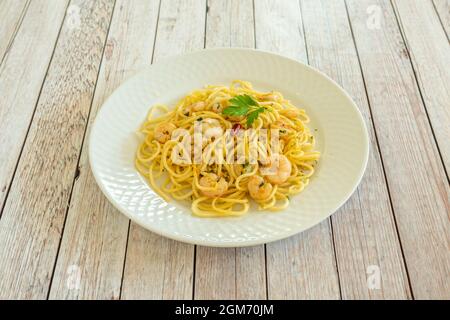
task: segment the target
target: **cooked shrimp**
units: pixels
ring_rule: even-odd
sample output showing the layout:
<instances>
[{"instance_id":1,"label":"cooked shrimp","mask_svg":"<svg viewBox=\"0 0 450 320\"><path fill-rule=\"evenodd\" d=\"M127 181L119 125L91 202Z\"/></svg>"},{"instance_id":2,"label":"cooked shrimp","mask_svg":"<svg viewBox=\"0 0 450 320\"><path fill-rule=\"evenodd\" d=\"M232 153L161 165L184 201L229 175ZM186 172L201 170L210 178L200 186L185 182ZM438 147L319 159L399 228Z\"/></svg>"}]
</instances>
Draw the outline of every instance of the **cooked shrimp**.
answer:
<instances>
[{"instance_id":1,"label":"cooked shrimp","mask_svg":"<svg viewBox=\"0 0 450 320\"><path fill-rule=\"evenodd\" d=\"M268 199L271 194L273 189L272 185L264 180L261 176L255 175L250 177L248 184L248 189L251 197L256 200L258 201L262 201Z\"/></svg>"},{"instance_id":2,"label":"cooked shrimp","mask_svg":"<svg viewBox=\"0 0 450 320\"><path fill-rule=\"evenodd\" d=\"M292 109L287 109L283 111L283 113L286 117L291 118L295 118L299 117L300 113L300 111L299 109L291 108Z\"/></svg>"},{"instance_id":3,"label":"cooked shrimp","mask_svg":"<svg viewBox=\"0 0 450 320\"><path fill-rule=\"evenodd\" d=\"M289 177L291 175L292 167L291 163L286 156L278 154L274 154L270 156L268 165L260 168L261 173L266 176L267 180L272 183L276 184L280 184L286 181Z\"/></svg>"},{"instance_id":4,"label":"cooked shrimp","mask_svg":"<svg viewBox=\"0 0 450 320\"><path fill-rule=\"evenodd\" d=\"M277 101L279 100L279 96L272 93L267 93L262 95L261 94L261 99L265 100L266 101Z\"/></svg>"},{"instance_id":5,"label":"cooked shrimp","mask_svg":"<svg viewBox=\"0 0 450 320\"><path fill-rule=\"evenodd\" d=\"M155 139L160 143L164 143L168 141L171 137L173 131L177 128L174 124L170 123L161 123L155 128L154 135Z\"/></svg>"},{"instance_id":6,"label":"cooked shrimp","mask_svg":"<svg viewBox=\"0 0 450 320\"><path fill-rule=\"evenodd\" d=\"M203 119L202 122L203 127L202 128L204 131L210 128L219 127L220 127L220 123L217 119L209 118L205 118L207 119Z\"/></svg>"},{"instance_id":7,"label":"cooked shrimp","mask_svg":"<svg viewBox=\"0 0 450 320\"><path fill-rule=\"evenodd\" d=\"M220 127L215 127L207 129L204 135L207 140L214 140L221 137L223 134L223 129Z\"/></svg>"},{"instance_id":8,"label":"cooked shrimp","mask_svg":"<svg viewBox=\"0 0 450 320\"><path fill-rule=\"evenodd\" d=\"M221 126L220 127L220 123L217 119L207 118L202 121L202 131L206 139L217 138L221 137L223 134L223 130Z\"/></svg>"},{"instance_id":9,"label":"cooked shrimp","mask_svg":"<svg viewBox=\"0 0 450 320\"><path fill-rule=\"evenodd\" d=\"M222 112L224 108L222 104L218 102L217 102L213 104L211 109L212 109L213 112L218 113L222 113Z\"/></svg>"},{"instance_id":10,"label":"cooked shrimp","mask_svg":"<svg viewBox=\"0 0 450 320\"><path fill-rule=\"evenodd\" d=\"M186 106L186 111L188 111L190 113L201 111L203 111L205 108L205 102L201 101L194 103L190 105Z\"/></svg>"},{"instance_id":11,"label":"cooked shrimp","mask_svg":"<svg viewBox=\"0 0 450 320\"><path fill-rule=\"evenodd\" d=\"M202 187L210 188L212 190L201 190L201 192L204 196L212 198L220 197L223 194L228 190L228 185L227 181L223 178L219 178L216 174L212 173L208 173L201 177L199 181L199 185Z\"/></svg>"},{"instance_id":12,"label":"cooked shrimp","mask_svg":"<svg viewBox=\"0 0 450 320\"><path fill-rule=\"evenodd\" d=\"M195 112L201 111L205 109L205 102L201 101L198 102L191 105L191 109Z\"/></svg>"}]
</instances>

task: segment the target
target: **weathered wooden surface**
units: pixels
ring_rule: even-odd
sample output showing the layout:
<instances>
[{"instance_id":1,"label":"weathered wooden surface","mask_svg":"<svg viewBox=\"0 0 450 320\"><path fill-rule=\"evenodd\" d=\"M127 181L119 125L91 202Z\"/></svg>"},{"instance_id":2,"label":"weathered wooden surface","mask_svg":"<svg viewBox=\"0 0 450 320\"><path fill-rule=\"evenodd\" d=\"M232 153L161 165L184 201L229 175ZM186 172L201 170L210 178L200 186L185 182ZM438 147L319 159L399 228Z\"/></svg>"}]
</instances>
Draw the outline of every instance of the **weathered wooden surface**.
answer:
<instances>
[{"instance_id":1,"label":"weathered wooden surface","mask_svg":"<svg viewBox=\"0 0 450 320\"><path fill-rule=\"evenodd\" d=\"M450 299L449 212L450 114L449 59L450 4L448 0L281 0L159 0L137 1L115 0L5 0L0 2L0 207L0 298L71 299L263 299L328 298L332 299L425 298ZM179 243L151 233L132 223L109 203L98 188L90 171L87 151L90 126L103 102L117 86L145 66L166 56L212 47L255 47L291 57L322 70L349 92L363 114L370 135L371 151L366 174L358 189L348 202L329 219L308 231L285 240L249 248L210 248ZM379 287L369 284L373 272L381 274Z\"/></svg>"},{"instance_id":2,"label":"weathered wooden surface","mask_svg":"<svg viewBox=\"0 0 450 320\"><path fill-rule=\"evenodd\" d=\"M266 278L264 245L247 248L211 248L198 246L196 252L195 287L194 298L199 299L266 299ZM209 0L207 12L205 48L220 47L246 47L253 48L255 44L254 32L253 1L243 1ZM224 282L224 278L230 280Z\"/></svg>"},{"instance_id":3,"label":"weathered wooden surface","mask_svg":"<svg viewBox=\"0 0 450 320\"><path fill-rule=\"evenodd\" d=\"M152 233L135 224L131 223L123 283L123 299L191 299L193 295L194 255L194 246L167 239ZM190 0L177 0L175 1L162 1L160 9L153 59L154 63L169 54L175 55L205 47L204 46L206 1Z\"/></svg>"},{"instance_id":4,"label":"weathered wooden surface","mask_svg":"<svg viewBox=\"0 0 450 320\"><path fill-rule=\"evenodd\" d=\"M433 0L433 4L438 14L439 18L440 21L443 28L446 32L447 38L449 38L450 34L450 0Z\"/></svg>"},{"instance_id":5,"label":"weathered wooden surface","mask_svg":"<svg viewBox=\"0 0 450 320\"><path fill-rule=\"evenodd\" d=\"M447 173L450 171L450 143L448 143L450 135L450 74L447 69L450 64L450 47L447 41L446 35L438 19L432 3L427 1L420 1L414 2L398 0L394 2L395 9L401 30L405 39L407 48L412 61L424 104L437 142Z\"/></svg>"},{"instance_id":6,"label":"weathered wooden surface","mask_svg":"<svg viewBox=\"0 0 450 320\"><path fill-rule=\"evenodd\" d=\"M449 280L450 256L448 252L450 236L449 208L449 187L443 164L439 155L411 63L392 5L389 1L378 1L376 5L379 6L382 17L379 28L368 29L365 20L361 19L370 3L366 1L347 1L350 19L360 60L382 157L396 221L414 296L418 298L450 298L450 284Z\"/></svg>"},{"instance_id":7,"label":"weathered wooden surface","mask_svg":"<svg viewBox=\"0 0 450 320\"><path fill-rule=\"evenodd\" d=\"M150 64L150 59L153 49L153 39L155 35L159 5L159 1L136 1L118 0L115 6L106 45L104 49L101 67L89 119L89 124L83 145L69 210L67 216L66 224L51 289L50 298L63 299L88 299L92 298L111 299L116 299L120 298L123 268L127 243L129 220L114 208L103 195L96 183L90 169L88 155L88 145L87 138L90 132L90 127L102 103L113 91L118 85L143 67ZM80 273L79 286L67 286L67 282L76 275L78 269ZM146 15L141 14L146 11Z\"/></svg>"},{"instance_id":8,"label":"weathered wooden surface","mask_svg":"<svg viewBox=\"0 0 450 320\"><path fill-rule=\"evenodd\" d=\"M65 23L62 28L31 124L0 222L0 273L0 292L2 297L13 298L34 298L39 299L47 297L61 236L64 229L64 222L74 178L74 174L97 76L98 70L113 7L113 1L73 1L80 9L80 24L76 26ZM50 5L49 10L53 12L54 7Z\"/></svg>"},{"instance_id":9,"label":"weathered wooden surface","mask_svg":"<svg viewBox=\"0 0 450 320\"><path fill-rule=\"evenodd\" d=\"M55 42L62 23L67 5L67 1L58 1L54 3L47 1L32 1L29 6L27 12L15 37L6 41L10 42L8 51L5 55L0 66L0 91L2 95L0 102L0 144L2 152L0 154L0 207L2 207L11 182L34 111L55 46ZM0 38L3 43L9 37L5 34L5 38Z\"/></svg>"},{"instance_id":10,"label":"weathered wooden surface","mask_svg":"<svg viewBox=\"0 0 450 320\"><path fill-rule=\"evenodd\" d=\"M324 71L340 84L352 97L363 113L370 138L370 156L364 178L357 191L337 213L332 216L333 233L342 299L395 298L410 298L407 278L387 190L380 156L360 68L356 50L352 42L352 36L344 2L301 0L309 62L312 66ZM380 288L371 291L367 284L367 272L372 266L377 266L382 274ZM339 56L333 53L339 51Z\"/></svg>"},{"instance_id":11,"label":"weathered wooden surface","mask_svg":"<svg viewBox=\"0 0 450 320\"><path fill-rule=\"evenodd\" d=\"M267 265L268 299L300 299L315 298L336 299L340 298L338 276L335 261L330 220L328 219L317 226L303 233L282 241L267 244ZM299 2L280 2L272 0L255 1L256 35L256 42L257 48L279 53L304 62L308 63L300 6Z\"/></svg>"},{"instance_id":12,"label":"weathered wooden surface","mask_svg":"<svg viewBox=\"0 0 450 320\"><path fill-rule=\"evenodd\" d=\"M0 62L2 61L4 56L9 48L12 41L15 37L15 35L21 24L24 14L26 13L29 2L28 0L7 0L0 2L0 21L2 21L2 27L0 30Z\"/></svg>"}]
</instances>

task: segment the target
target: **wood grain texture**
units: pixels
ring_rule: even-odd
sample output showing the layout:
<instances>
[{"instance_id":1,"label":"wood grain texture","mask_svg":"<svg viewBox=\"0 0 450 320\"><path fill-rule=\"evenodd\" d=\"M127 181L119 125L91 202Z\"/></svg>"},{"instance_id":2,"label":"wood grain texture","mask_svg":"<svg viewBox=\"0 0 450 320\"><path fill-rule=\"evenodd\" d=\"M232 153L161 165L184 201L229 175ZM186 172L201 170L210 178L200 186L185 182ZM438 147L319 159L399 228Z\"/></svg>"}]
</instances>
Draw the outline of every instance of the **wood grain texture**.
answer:
<instances>
[{"instance_id":1,"label":"wood grain texture","mask_svg":"<svg viewBox=\"0 0 450 320\"><path fill-rule=\"evenodd\" d=\"M93 92L112 11L113 1L77 1L71 1L80 8L81 25L77 28L65 23L62 29L42 91L11 189L0 222L0 294L2 298L26 298L39 299L46 298L62 232L70 193Z\"/></svg>"},{"instance_id":2,"label":"wood grain texture","mask_svg":"<svg viewBox=\"0 0 450 320\"><path fill-rule=\"evenodd\" d=\"M198 246L196 252L195 287L194 298L199 299L266 299L266 291L265 254L263 245L247 248L214 248ZM206 31L206 47L254 47L254 33L253 2L249 0L244 1L208 0Z\"/></svg>"},{"instance_id":3,"label":"wood grain texture","mask_svg":"<svg viewBox=\"0 0 450 320\"><path fill-rule=\"evenodd\" d=\"M300 234L284 240L267 244L267 260L268 294L268 299L339 299L340 297L338 276L333 251L333 244L329 218L320 224Z\"/></svg>"},{"instance_id":4,"label":"wood grain texture","mask_svg":"<svg viewBox=\"0 0 450 320\"><path fill-rule=\"evenodd\" d=\"M449 66L450 0L284 0L158 0L138 1L116 0L1 0L0 8L0 210L0 298L67 299L199 299L291 299L298 298L389 299L427 298L450 299L449 144ZM328 74L349 92L362 112L369 132L371 148L367 171L356 193L332 218L299 235L264 246L244 248L210 248L179 243L156 235L132 223L108 202L96 185L89 167L87 136L98 109L117 86L145 66L164 57L207 47L254 47L276 52L309 63ZM381 289L369 289L367 282L371 266L380 267ZM74 28L68 18L68 5L81 8L81 25ZM368 25L369 17L379 14L380 28Z\"/></svg>"},{"instance_id":5,"label":"wood grain texture","mask_svg":"<svg viewBox=\"0 0 450 320\"><path fill-rule=\"evenodd\" d=\"M215 248L198 246L196 253L195 286L195 299L266 299L266 286L265 259L264 246L260 246L241 248Z\"/></svg>"},{"instance_id":6,"label":"wood grain texture","mask_svg":"<svg viewBox=\"0 0 450 320\"><path fill-rule=\"evenodd\" d=\"M89 165L87 140L90 134L90 128L101 105L113 91L117 87L130 76L149 64L153 49L159 5L159 0L145 1L137 1L117 0L111 23L89 119L89 123L79 162L78 175L75 182L65 227L50 294L50 299L118 299L120 295L123 269L128 233L129 220L117 210L113 206L106 198L96 184ZM73 275L70 271L72 266L77 266L81 272L79 287L66 286Z\"/></svg>"},{"instance_id":7,"label":"wood grain texture","mask_svg":"<svg viewBox=\"0 0 450 320\"><path fill-rule=\"evenodd\" d=\"M214 300L221 299L236 299L236 288L237 284L236 265L236 257L237 253L235 248L216 248L197 246L195 276L195 286L194 299L210 299Z\"/></svg>"},{"instance_id":8,"label":"wood grain texture","mask_svg":"<svg viewBox=\"0 0 450 320\"><path fill-rule=\"evenodd\" d=\"M0 19L1 23L0 34L0 62L2 62L4 57L8 50L21 23L23 17L25 13L28 6L29 0L5 0L0 3Z\"/></svg>"},{"instance_id":9,"label":"wood grain texture","mask_svg":"<svg viewBox=\"0 0 450 320\"><path fill-rule=\"evenodd\" d=\"M195 299L205 299L209 300L226 299L266 299L266 288L265 257L264 246L258 246L242 248L217 248L197 246L195 277Z\"/></svg>"},{"instance_id":10,"label":"wood grain texture","mask_svg":"<svg viewBox=\"0 0 450 320\"><path fill-rule=\"evenodd\" d=\"M122 299L191 299L193 295L193 282L194 246L165 238L150 232L135 224L131 223L122 289ZM202 48L204 47L206 1L190 0L191 1L174 0L161 2L159 18L153 60L156 61L169 55L174 55Z\"/></svg>"},{"instance_id":11,"label":"wood grain texture","mask_svg":"<svg viewBox=\"0 0 450 320\"><path fill-rule=\"evenodd\" d=\"M317 226L303 233L278 242L267 244L267 263L268 299L336 299L340 298L338 276L335 261L331 228L329 218ZM307 63L307 56L302 25L300 7L298 2L259 0L255 2L256 42L257 48L277 52Z\"/></svg>"},{"instance_id":12,"label":"wood grain texture","mask_svg":"<svg viewBox=\"0 0 450 320\"><path fill-rule=\"evenodd\" d=\"M302 22L300 8L298 1L287 1L279 2L271 0L256 0L254 4L255 18L256 48L275 52L298 60L307 63L307 54L305 46Z\"/></svg>"},{"instance_id":13,"label":"wood grain texture","mask_svg":"<svg viewBox=\"0 0 450 320\"><path fill-rule=\"evenodd\" d=\"M450 298L450 257L448 253L450 233L450 224L448 215L450 211L448 182L432 134L409 59L393 9L389 1L357 1L349 0L347 4L349 14L368 94L385 170L395 215L413 292L414 298ZM366 22L366 11L369 5L375 5L380 8L381 18L380 28L368 28Z\"/></svg>"},{"instance_id":14,"label":"wood grain texture","mask_svg":"<svg viewBox=\"0 0 450 320\"><path fill-rule=\"evenodd\" d=\"M266 261L264 244L260 246L242 248L236 248L236 298L241 299L267 299L266 268Z\"/></svg>"},{"instance_id":15,"label":"wood grain texture","mask_svg":"<svg viewBox=\"0 0 450 320\"><path fill-rule=\"evenodd\" d=\"M194 246L175 241L152 233L133 223L131 223L125 269L122 290L122 299L191 299L193 290L193 276Z\"/></svg>"},{"instance_id":16,"label":"wood grain texture","mask_svg":"<svg viewBox=\"0 0 450 320\"><path fill-rule=\"evenodd\" d=\"M450 0L433 0L433 3L439 17L441 23L446 33L447 37L447 39L449 39L450 33Z\"/></svg>"},{"instance_id":17,"label":"wood grain texture","mask_svg":"<svg viewBox=\"0 0 450 320\"><path fill-rule=\"evenodd\" d=\"M363 114L370 138L370 148L369 159L364 177L355 194L347 201L345 205L332 216L333 233L336 252L341 290L343 299L399 299L410 298L409 285L396 229L376 138L373 128L371 116L357 55L353 41L344 1L310 0L301 0L301 7L310 64L324 72L341 85L352 97ZM380 287L368 286L368 279L372 266L379 268L381 276Z\"/></svg>"},{"instance_id":18,"label":"wood grain texture","mask_svg":"<svg viewBox=\"0 0 450 320\"><path fill-rule=\"evenodd\" d=\"M432 2L416 0L410 1L398 0L393 2L398 19L415 72L429 118L448 174L450 170L450 76L449 70L450 62L450 47L445 32L442 28L434 8Z\"/></svg>"},{"instance_id":19,"label":"wood grain texture","mask_svg":"<svg viewBox=\"0 0 450 320\"><path fill-rule=\"evenodd\" d=\"M0 67L0 91L2 95L0 102L0 145L2 149L0 153L0 208L3 207L6 195L9 189L14 172L40 92L51 57L67 5L67 1L58 1L54 3L49 1L32 0L20 28Z\"/></svg>"},{"instance_id":20,"label":"wood grain texture","mask_svg":"<svg viewBox=\"0 0 450 320\"><path fill-rule=\"evenodd\" d=\"M206 48L221 47L246 47L253 48L255 44L254 33L253 0L208 0L206 31Z\"/></svg>"}]
</instances>

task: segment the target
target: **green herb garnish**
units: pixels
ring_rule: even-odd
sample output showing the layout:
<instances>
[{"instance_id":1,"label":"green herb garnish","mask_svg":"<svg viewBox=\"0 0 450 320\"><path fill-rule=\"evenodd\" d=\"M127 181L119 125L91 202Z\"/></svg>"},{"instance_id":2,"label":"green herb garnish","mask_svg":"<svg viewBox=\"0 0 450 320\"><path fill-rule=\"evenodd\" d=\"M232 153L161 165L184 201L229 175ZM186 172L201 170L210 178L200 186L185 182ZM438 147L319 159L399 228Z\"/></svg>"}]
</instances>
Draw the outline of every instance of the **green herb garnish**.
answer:
<instances>
[{"instance_id":1,"label":"green herb garnish","mask_svg":"<svg viewBox=\"0 0 450 320\"><path fill-rule=\"evenodd\" d=\"M252 98L251 96L247 95L239 95L229 100L231 105L224 109L222 113L229 116L247 116L247 126L251 126L252 123L258 118L259 114L265 111L265 108L260 106L257 101Z\"/></svg>"},{"instance_id":2,"label":"green herb garnish","mask_svg":"<svg viewBox=\"0 0 450 320\"><path fill-rule=\"evenodd\" d=\"M265 108L263 107L259 107L259 108L247 114L247 126L249 126L258 118L259 114L265 111Z\"/></svg>"},{"instance_id":3,"label":"green herb garnish","mask_svg":"<svg viewBox=\"0 0 450 320\"><path fill-rule=\"evenodd\" d=\"M248 111L249 111L251 106L258 107L259 107L259 105L251 96L247 95L238 95L228 101L232 104L231 105L223 110L223 113L227 115L237 116L241 116L246 115Z\"/></svg>"}]
</instances>

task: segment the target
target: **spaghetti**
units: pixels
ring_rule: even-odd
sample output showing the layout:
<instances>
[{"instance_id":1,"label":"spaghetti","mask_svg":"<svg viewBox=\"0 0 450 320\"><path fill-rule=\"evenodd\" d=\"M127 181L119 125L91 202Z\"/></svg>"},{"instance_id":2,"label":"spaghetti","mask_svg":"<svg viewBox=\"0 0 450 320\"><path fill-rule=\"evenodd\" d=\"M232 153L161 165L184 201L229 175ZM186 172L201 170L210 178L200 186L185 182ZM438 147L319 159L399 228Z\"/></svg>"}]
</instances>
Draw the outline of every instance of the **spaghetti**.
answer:
<instances>
[{"instance_id":1,"label":"spaghetti","mask_svg":"<svg viewBox=\"0 0 450 320\"><path fill-rule=\"evenodd\" d=\"M209 86L192 92L180 100L171 112L165 105L156 105L152 107L140 130L145 136L136 153L136 167L159 195L167 201L171 199L191 201L192 214L203 217L230 216L239 216L248 212L251 198L258 204L260 210L278 211L289 206L289 196L300 193L308 184L320 155L318 151L314 150L315 140L307 125L309 119L304 110L296 108L278 92L259 92L253 89L251 83L235 79L230 86ZM162 111L164 115L154 116L157 110ZM195 154L194 150L200 150L200 154ZM257 138L264 135L265 139Z\"/></svg>"}]
</instances>

